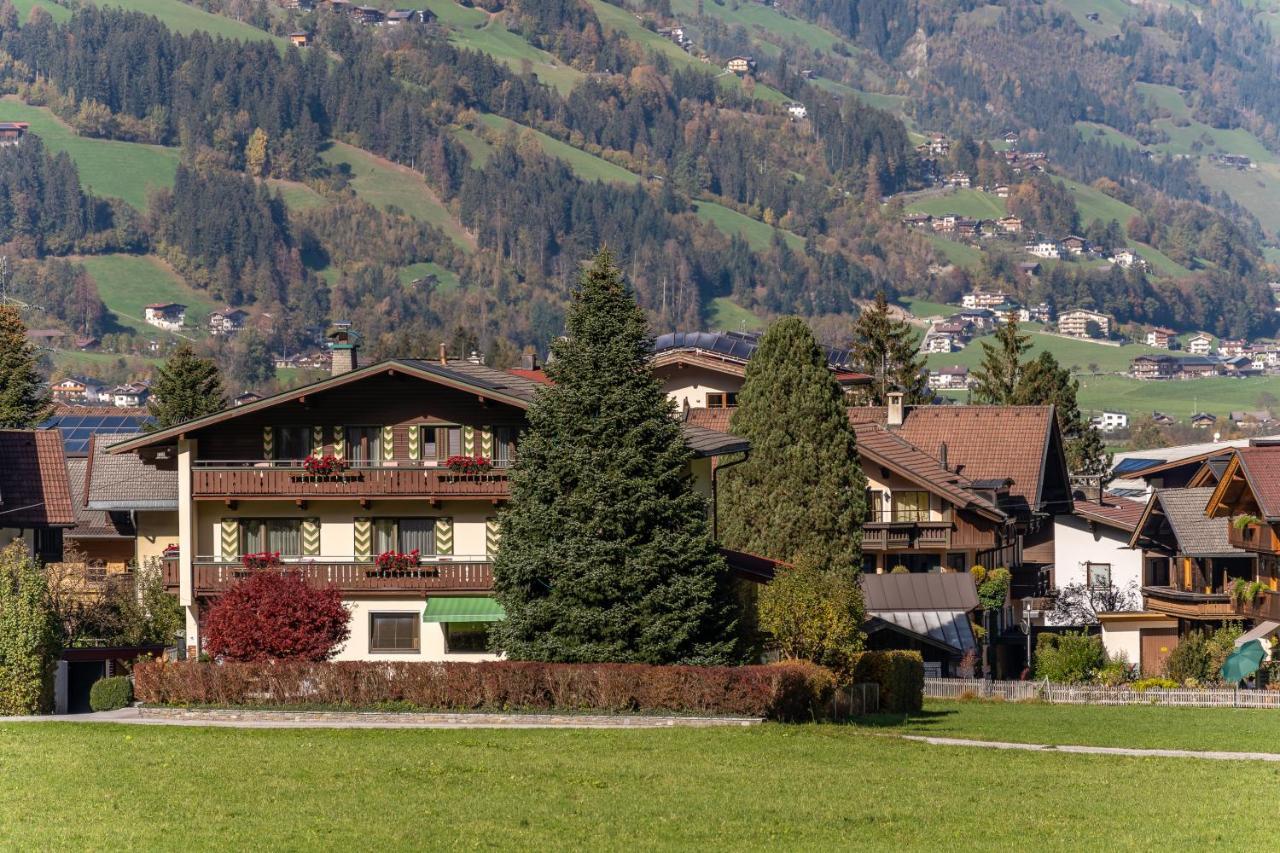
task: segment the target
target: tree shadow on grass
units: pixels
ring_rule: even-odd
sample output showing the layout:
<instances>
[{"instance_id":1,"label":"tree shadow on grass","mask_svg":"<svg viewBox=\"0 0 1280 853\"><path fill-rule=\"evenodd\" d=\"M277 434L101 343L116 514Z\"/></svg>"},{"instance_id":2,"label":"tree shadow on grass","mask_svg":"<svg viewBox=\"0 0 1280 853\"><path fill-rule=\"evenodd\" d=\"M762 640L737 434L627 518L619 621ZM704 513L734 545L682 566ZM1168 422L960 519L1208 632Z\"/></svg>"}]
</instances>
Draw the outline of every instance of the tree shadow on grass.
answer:
<instances>
[{"instance_id":1,"label":"tree shadow on grass","mask_svg":"<svg viewBox=\"0 0 1280 853\"><path fill-rule=\"evenodd\" d=\"M913 727L926 729L935 726L944 719L955 714L955 710L923 710L912 714L896 713L883 713L854 717L849 720L851 725L867 728L895 728L909 725Z\"/></svg>"}]
</instances>

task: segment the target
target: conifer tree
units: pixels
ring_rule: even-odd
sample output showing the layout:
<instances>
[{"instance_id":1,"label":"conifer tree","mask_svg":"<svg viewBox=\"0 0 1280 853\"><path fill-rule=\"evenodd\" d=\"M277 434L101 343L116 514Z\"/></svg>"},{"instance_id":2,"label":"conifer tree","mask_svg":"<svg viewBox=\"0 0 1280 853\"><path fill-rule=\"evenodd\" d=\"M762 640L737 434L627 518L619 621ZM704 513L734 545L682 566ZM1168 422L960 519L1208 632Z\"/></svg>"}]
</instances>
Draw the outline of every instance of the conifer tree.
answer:
<instances>
[{"instance_id":1,"label":"conifer tree","mask_svg":"<svg viewBox=\"0 0 1280 853\"><path fill-rule=\"evenodd\" d=\"M199 417L215 413L227 407L221 373L214 360L198 357L188 343L182 343L159 369L153 388L154 398L149 405L151 414L155 419L155 427L162 429Z\"/></svg>"},{"instance_id":2,"label":"conifer tree","mask_svg":"<svg viewBox=\"0 0 1280 853\"><path fill-rule=\"evenodd\" d=\"M895 320L890 313L884 292L879 292L873 305L863 310L853 328L852 355L858 369L877 378L869 389L871 405L885 406L887 393L895 390L903 392L905 404L912 405L929 402L933 396L928 388L924 360L918 349L912 329L905 321Z\"/></svg>"},{"instance_id":3,"label":"conifer tree","mask_svg":"<svg viewBox=\"0 0 1280 853\"><path fill-rule=\"evenodd\" d=\"M36 348L27 340L27 330L17 307L12 305L0 305L0 428L27 429L34 428L47 419L52 409L49 396L37 367Z\"/></svg>"},{"instance_id":4,"label":"conifer tree","mask_svg":"<svg viewBox=\"0 0 1280 853\"><path fill-rule=\"evenodd\" d=\"M554 385L543 390L528 411L529 428L521 439L509 507L503 515L501 545L494 566L494 589L507 617L493 628L492 644L513 658L532 660L718 664L739 662L738 607L727 566L710 534L706 502L693 491L686 470L691 457L672 405L646 366L651 345L642 311L607 251L600 252L582 275L567 318L567 338L556 341L546 370Z\"/></svg>"},{"instance_id":5,"label":"conifer tree","mask_svg":"<svg viewBox=\"0 0 1280 853\"><path fill-rule=\"evenodd\" d=\"M856 570L860 565L861 525L864 519L866 481L857 458L855 433L849 421L843 393L827 365L825 354L805 322L792 316L775 322L765 333L747 366L745 380L731 424L732 432L752 442L748 460L720 474L720 520L724 541L729 547L792 563L802 556L825 569Z\"/></svg>"},{"instance_id":6,"label":"conifer tree","mask_svg":"<svg viewBox=\"0 0 1280 853\"><path fill-rule=\"evenodd\" d=\"M1005 323L998 328L995 335L996 344L982 340L983 355L981 365L973 374L974 379L973 398L979 404L1004 405L1014 404L1022 369L1022 357L1030 348L1030 336L1019 333L1016 317L1010 314Z\"/></svg>"}]
</instances>

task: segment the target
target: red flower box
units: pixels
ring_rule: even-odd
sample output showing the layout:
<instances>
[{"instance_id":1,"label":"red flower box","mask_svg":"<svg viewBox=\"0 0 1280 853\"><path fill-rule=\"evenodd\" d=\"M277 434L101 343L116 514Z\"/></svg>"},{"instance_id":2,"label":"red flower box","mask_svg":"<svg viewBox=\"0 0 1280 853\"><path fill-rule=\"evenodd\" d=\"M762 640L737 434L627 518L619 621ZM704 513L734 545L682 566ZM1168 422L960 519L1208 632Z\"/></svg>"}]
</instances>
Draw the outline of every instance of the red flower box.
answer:
<instances>
[{"instance_id":1,"label":"red flower box","mask_svg":"<svg viewBox=\"0 0 1280 853\"><path fill-rule=\"evenodd\" d=\"M452 472L466 474L475 474L486 473L492 469L492 462L487 458L482 456L454 455L445 460L446 467Z\"/></svg>"},{"instance_id":2,"label":"red flower box","mask_svg":"<svg viewBox=\"0 0 1280 853\"><path fill-rule=\"evenodd\" d=\"M342 472L346 467L345 459L329 454L318 456L313 454L306 457L303 461L302 467L309 474L320 476L327 476Z\"/></svg>"},{"instance_id":3,"label":"red flower box","mask_svg":"<svg viewBox=\"0 0 1280 853\"><path fill-rule=\"evenodd\" d=\"M281 567L282 563L280 556L280 552L264 552L254 553L242 555L242 563L245 569L269 569Z\"/></svg>"},{"instance_id":4,"label":"red flower box","mask_svg":"<svg viewBox=\"0 0 1280 853\"><path fill-rule=\"evenodd\" d=\"M418 548L406 553L402 553L389 550L378 555L375 559L375 564L378 570L384 572L404 571L418 568L420 554Z\"/></svg>"}]
</instances>

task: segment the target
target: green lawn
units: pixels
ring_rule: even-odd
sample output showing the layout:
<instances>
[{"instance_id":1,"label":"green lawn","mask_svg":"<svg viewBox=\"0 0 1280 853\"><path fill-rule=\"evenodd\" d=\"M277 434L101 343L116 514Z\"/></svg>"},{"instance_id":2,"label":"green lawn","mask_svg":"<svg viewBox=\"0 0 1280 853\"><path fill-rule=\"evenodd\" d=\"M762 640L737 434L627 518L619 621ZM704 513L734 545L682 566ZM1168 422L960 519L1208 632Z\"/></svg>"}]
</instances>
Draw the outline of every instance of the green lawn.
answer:
<instances>
[{"instance_id":1,"label":"green lawn","mask_svg":"<svg viewBox=\"0 0 1280 853\"><path fill-rule=\"evenodd\" d=\"M1196 411L1205 411L1223 417L1233 410L1258 408L1257 398L1264 392L1280 398L1280 377L1273 376L1242 378L1219 377L1191 380L1152 381L1146 382L1119 376L1080 377L1079 403L1082 409L1116 411L1140 414L1161 411L1183 420ZM1136 347L1127 348L1136 354Z\"/></svg>"},{"instance_id":2,"label":"green lawn","mask_svg":"<svg viewBox=\"0 0 1280 853\"><path fill-rule=\"evenodd\" d=\"M429 188L420 174L374 155L362 149L340 142L334 142L321 156L329 164L347 164L353 176L351 186L359 197L379 208L396 207L413 218L441 228L458 245L468 251L475 249L474 241Z\"/></svg>"},{"instance_id":3,"label":"green lawn","mask_svg":"<svg viewBox=\"0 0 1280 853\"><path fill-rule=\"evenodd\" d=\"M76 163L82 184L100 197L117 197L140 209L145 210L149 193L155 189L172 186L180 154L177 148L80 137L46 108L27 105L13 96L6 96L0 104L0 120L29 122L32 132L39 135L47 148L55 152L66 151Z\"/></svg>"},{"instance_id":4,"label":"green lawn","mask_svg":"<svg viewBox=\"0 0 1280 853\"><path fill-rule=\"evenodd\" d=\"M896 301L918 318L941 316L945 317L962 310L960 306L947 305L913 297L902 297Z\"/></svg>"},{"instance_id":5,"label":"green lawn","mask_svg":"<svg viewBox=\"0 0 1280 853\"><path fill-rule=\"evenodd\" d=\"M518 34L506 29L501 16L490 16L481 9L463 7L450 0L427 0L426 7L436 14L439 23L448 29L450 41L459 46L487 54L518 72L526 68L536 74L542 81L555 87L563 94L567 94L577 82L585 77L581 72L565 64L549 53L531 45Z\"/></svg>"},{"instance_id":6,"label":"green lawn","mask_svg":"<svg viewBox=\"0 0 1280 853\"><path fill-rule=\"evenodd\" d=\"M936 216L952 213L965 217L979 219L999 219L1007 214L1005 200L994 195L975 189L957 189L942 195L924 197L910 203L907 207L908 211L925 213Z\"/></svg>"},{"instance_id":7,"label":"green lawn","mask_svg":"<svg viewBox=\"0 0 1280 853\"><path fill-rule=\"evenodd\" d=\"M274 36L249 24L237 21L232 18L207 12L196 6L176 0L95 0L101 6L114 6L155 16L170 29L183 34L202 31L232 39L247 41L256 40L270 40L283 48L290 43L285 38Z\"/></svg>"},{"instance_id":8,"label":"green lawn","mask_svg":"<svg viewBox=\"0 0 1280 853\"><path fill-rule=\"evenodd\" d=\"M928 700L923 713L898 726L896 718L886 730L901 733L1059 745L1083 745L1113 747L1280 752L1280 744L1273 741L1278 721L1275 712L1267 710L1130 706L1099 706L977 701L972 702Z\"/></svg>"},{"instance_id":9,"label":"green lawn","mask_svg":"<svg viewBox=\"0 0 1280 853\"><path fill-rule=\"evenodd\" d=\"M303 210L324 206L328 203L325 198L308 186L299 182L276 179L267 179L273 191L278 191L287 207L292 210Z\"/></svg>"},{"instance_id":10,"label":"green lawn","mask_svg":"<svg viewBox=\"0 0 1280 853\"><path fill-rule=\"evenodd\" d=\"M789 246L798 252L804 248L804 239L791 232L775 228L722 205L707 201L698 201L693 203L695 212L699 218L712 224L728 235L739 234L745 238L752 248L758 251L766 250L771 244L775 233L781 233Z\"/></svg>"},{"instance_id":11,"label":"green lawn","mask_svg":"<svg viewBox=\"0 0 1280 853\"><path fill-rule=\"evenodd\" d=\"M1074 124L1079 131L1082 138L1088 140L1096 138L1120 147L1136 149L1141 147L1141 143L1136 139L1109 126L1093 122L1078 121Z\"/></svg>"},{"instance_id":12,"label":"green lawn","mask_svg":"<svg viewBox=\"0 0 1280 853\"><path fill-rule=\"evenodd\" d=\"M629 170L549 136L542 132L493 114L482 114L481 121L491 129L501 132L514 128L518 134L531 134L547 156L564 160L582 180L637 184L642 178Z\"/></svg>"},{"instance_id":13,"label":"green lawn","mask_svg":"<svg viewBox=\"0 0 1280 853\"><path fill-rule=\"evenodd\" d=\"M960 267L973 267L979 264L981 257L981 250L974 246L949 239L938 234L926 233L924 237L943 257L947 262Z\"/></svg>"},{"instance_id":14,"label":"green lawn","mask_svg":"<svg viewBox=\"0 0 1280 853\"><path fill-rule=\"evenodd\" d=\"M457 274L433 262L423 262L414 264L401 268L399 272L401 282L407 286L414 281L430 275L436 276L438 280L437 288L443 292L455 290L461 285Z\"/></svg>"},{"instance_id":15,"label":"green lawn","mask_svg":"<svg viewBox=\"0 0 1280 853\"><path fill-rule=\"evenodd\" d=\"M468 152L471 158L471 168L482 168L487 162L493 150L493 146L483 139L474 131L469 128L461 127L451 128L452 135Z\"/></svg>"},{"instance_id":16,"label":"green lawn","mask_svg":"<svg viewBox=\"0 0 1280 853\"><path fill-rule=\"evenodd\" d=\"M770 725L748 729L601 731L489 730L485 731L247 730L49 723L0 725L5 772L0 779L0 816L5 846L15 849L170 849L179 837L185 849L396 849L417 848L544 850L622 849L779 850L838 849L953 850L1021 849L1032 839L1037 850L1150 849L1155 838L1168 849L1226 846L1267 850L1275 840L1268 814L1280 803L1274 765L944 748L881 737L851 727ZM1231 818L1230 804L1246 804L1255 818Z\"/></svg>"},{"instance_id":17,"label":"green lawn","mask_svg":"<svg viewBox=\"0 0 1280 853\"><path fill-rule=\"evenodd\" d=\"M103 255L77 258L97 284L100 296L108 308L115 314L119 325L147 335L168 335L173 334L144 323L144 305L156 302L175 302L187 305L187 326L202 327L210 311L220 307L205 293L197 291L187 285L164 263L150 256L120 255Z\"/></svg>"},{"instance_id":18,"label":"green lawn","mask_svg":"<svg viewBox=\"0 0 1280 853\"><path fill-rule=\"evenodd\" d=\"M55 22L63 22L70 18L72 13L70 9L47 0L13 0L13 4L18 12L20 25L28 20L31 10L37 7L49 13Z\"/></svg>"},{"instance_id":19,"label":"green lawn","mask_svg":"<svg viewBox=\"0 0 1280 853\"><path fill-rule=\"evenodd\" d=\"M1133 358L1140 355L1167 351L1154 349L1141 344L1133 344L1116 347L1030 331L1031 347L1028 358L1033 357L1043 350L1051 352L1061 365L1085 370L1089 364L1097 364L1101 372L1116 371L1127 371ZM977 366L981 359L983 350L980 341L994 342L993 335L980 338L976 338L963 350L949 354L939 353L928 356L928 366L935 368L954 365ZM1177 382L1172 384L1177 386L1199 384L1194 382Z\"/></svg>"},{"instance_id":20,"label":"green lawn","mask_svg":"<svg viewBox=\"0 0 1280 853\"><path fill-rule=\"evenodd\" d=\"M742 307L728 297L719 297L712 300L709 306L707 318L708 328L716 330L731 331L753 331L763 329L766 324L764 320L747 309Z\"/></svg>"}]
</instances>

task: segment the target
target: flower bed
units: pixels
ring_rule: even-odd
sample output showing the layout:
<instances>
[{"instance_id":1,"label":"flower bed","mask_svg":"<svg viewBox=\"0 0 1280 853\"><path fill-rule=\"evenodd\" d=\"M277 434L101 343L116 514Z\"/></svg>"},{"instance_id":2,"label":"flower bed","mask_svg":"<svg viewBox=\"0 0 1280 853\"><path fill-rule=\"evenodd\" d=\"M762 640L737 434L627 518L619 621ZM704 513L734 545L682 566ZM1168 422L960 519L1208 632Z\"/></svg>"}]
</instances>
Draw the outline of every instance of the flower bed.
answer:
<instances>
[{"instance_id":1,"label":"flower bed","mask_svg":"<svg viewBox=\"0 0 1280 853\"><path fill-rule=\"evenodd\" d=\"M456 455L448 457L445 461L445 465L451 472L472 475L486 473L492 470L492 461L483 456Z\"/></svg>"},{"instance_id":2,"label":"flower bed","mask_svg":"<svg viewBox=\"0 0 1280 853\"><path fill-rule=\"evenodd\" d=\"M180 706L296 707L304 705L370 709L395 705L417 711L555 711L753 716L802 722L822 717L829 706L836 678L824 667L802 662L738 667L653 666L640 664L555 664L531 662L441 663L411 662L327 662L211 663L153 660L135 665L135 695L144 703Z\"/></svg>"}]
</instances>

